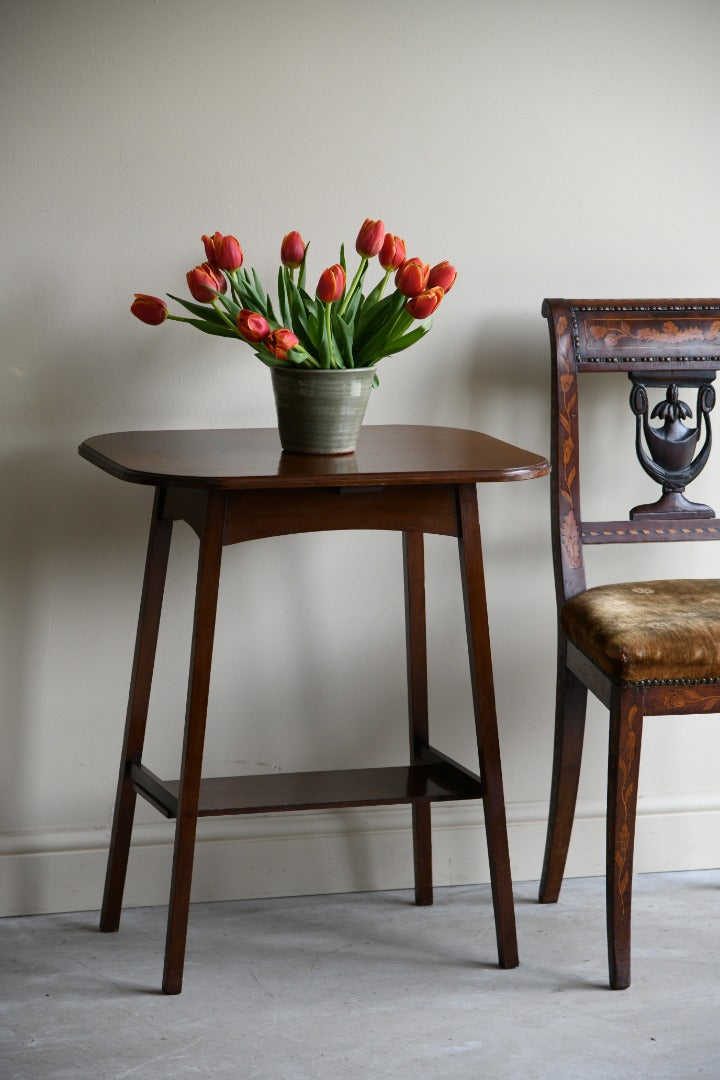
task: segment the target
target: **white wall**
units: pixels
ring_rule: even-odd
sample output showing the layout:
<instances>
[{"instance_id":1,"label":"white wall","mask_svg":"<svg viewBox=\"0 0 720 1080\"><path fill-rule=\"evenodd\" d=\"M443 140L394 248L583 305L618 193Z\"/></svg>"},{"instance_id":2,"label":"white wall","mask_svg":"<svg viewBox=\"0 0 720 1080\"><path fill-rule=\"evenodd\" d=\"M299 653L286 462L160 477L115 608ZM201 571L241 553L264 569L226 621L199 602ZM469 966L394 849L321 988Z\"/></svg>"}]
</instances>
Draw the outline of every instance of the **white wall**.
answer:
<instances>
[{"instance_id":1,"label":"white wall","mask_svg":"<svg viewBox=\"0 0 720 1080\"><path fill-rule=\"evenodd\" d=\"M719 5L713 0L604 0L600 3L565 0L314 0L219 0L209 6L179 0L6 0L0 15L1 316L2 586L0 657L0 912L96 908L100 899L152 493L111 479L78 458L74 448L87 435L118 429L272 425L274 418L268 374L245 348L177 326L143 327L127 311L134 291L184 291L184 271L202 259L200 234L217 229L240 237L249 263L271 280L282 235L296 227L311 241L314 273L335 260L341 238L350 245L364 217L380 217L424 259L455 261L460 277L425 343L383 365L367 421L471 426L539 451L548 451L548 348L539 306L544 295L718 295L720 145L717 139ZM406 750L400 545L397 536L349 534L262 542L226 552L206 756L207 774L400 762ZM554 674L554 622L546 480L480 490L514 877L539 875L551 763ZM196 898L404 886L411 882L406 810L204 822L194 876ZM642 772L637 867L644 869L717 865L720 808L714 767L720 744L712 718L648 722ZM428 577L434 738L451 753L474 762L456 552L451 540L430 539ZM177 775L195 543L181 528L172 559L146 760L160 775ZM592 710L571 873L602 871L606 720ZM436 863L440 882L485 880L484 840L477 811L461 806L437 810ZM142 803L128 885L128 902L163 902L167 896L171 829ZM632 460L632 422L627 417L616 447L617 514L650 494ZM662 570L659 550L627 564L633 577ZM712 573L712 562L691 547L688 573ZM698 484L698 496L717 500L717 468ZM598 580L610 572L605 552L592 552ZM587 415L598 431L605 413L598 406Z\"/></svg>"}]
</instances>

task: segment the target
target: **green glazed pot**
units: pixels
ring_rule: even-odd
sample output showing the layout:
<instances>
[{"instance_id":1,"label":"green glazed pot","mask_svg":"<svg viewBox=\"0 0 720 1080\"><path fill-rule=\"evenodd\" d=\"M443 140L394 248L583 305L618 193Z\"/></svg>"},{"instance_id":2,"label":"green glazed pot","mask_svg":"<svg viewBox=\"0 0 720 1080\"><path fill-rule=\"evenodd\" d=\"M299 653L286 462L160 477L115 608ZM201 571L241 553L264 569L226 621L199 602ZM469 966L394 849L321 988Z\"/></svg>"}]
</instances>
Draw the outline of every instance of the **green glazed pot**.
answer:
<instances>
[{"instance_id":1,"label":"green glazed pot","mask_svg":"<svg viewBox=\"0 0 720 1080\"><path fill-rule=\"evenodd\" d=\"M375 368L341 369L275 368L271 371L281 445L286 452L332 455L354 453L375 375Z\"/></svg>"}]
</instances>

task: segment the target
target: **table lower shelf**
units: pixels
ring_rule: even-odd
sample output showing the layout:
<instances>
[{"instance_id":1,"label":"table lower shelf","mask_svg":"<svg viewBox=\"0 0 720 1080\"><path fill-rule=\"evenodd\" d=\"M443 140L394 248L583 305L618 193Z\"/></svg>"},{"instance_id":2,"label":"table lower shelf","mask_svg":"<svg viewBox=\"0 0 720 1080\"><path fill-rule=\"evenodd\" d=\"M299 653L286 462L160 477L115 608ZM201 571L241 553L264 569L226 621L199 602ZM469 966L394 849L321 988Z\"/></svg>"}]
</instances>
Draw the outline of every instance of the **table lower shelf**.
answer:
<instances>
[{"instance_id":1,"label":"table lower shelf","mask_svg":"<svg viewBox=\"0 0 720 1080\"><path fill-rule=\"evenodd\" d=\"M431 760L408 766L211 778L202 780L198 812L200 817L300 810L386 805L427 801L450 801L482 798L482 785L479 777L428 747L423 754ZM135 790L167 818L177 817L179 781L162 781L143 765L135 763L130 769Z\"/></svg>"}]
</instances>

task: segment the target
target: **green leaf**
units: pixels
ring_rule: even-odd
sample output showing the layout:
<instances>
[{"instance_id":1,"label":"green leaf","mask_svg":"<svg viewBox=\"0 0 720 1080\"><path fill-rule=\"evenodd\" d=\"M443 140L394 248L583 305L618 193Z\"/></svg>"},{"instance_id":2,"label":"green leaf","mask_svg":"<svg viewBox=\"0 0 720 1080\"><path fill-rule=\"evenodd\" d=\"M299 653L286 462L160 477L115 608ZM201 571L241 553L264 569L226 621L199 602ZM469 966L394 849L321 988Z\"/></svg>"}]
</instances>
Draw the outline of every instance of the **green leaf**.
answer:
<instances>
[{"instance_id":1,"label":"green leaf","mask_svg":"<svg viewBox=\"0 0 720 1080\"><path fill-rule=\"evenodd\" d=\"M225 325L220 315L212 306L190 302L168 293L167 295L193 314L205 321Z\"/></svg>"},{"instance_id":2,"label":"green leaf","mask_svg":"<svg viewBox=\"0 0 720 1080\"><path fill-rule=\"evenodd\" d=\"M306 263L309 246L309 241L306 245L304 255L299 269L298 282L298 289L303 290L305 286L306 274Z\"/></svg>"},{"instance_id":3,"label":"green leaf","mask_svg":"<svg viewBox=\"0 0 720 1080\"><path fill-rule=\"evenodd\" d=\"M219 294L217 299L224 308L235 318L241 309L237 303L225 294Z\"/></svg>"},{"instance_id":4,"label":"green leaf","mask_svg":"<svg viewBox=\"0 0 720 1080\"><path fill-rule=\"evenodd\" d=\"M321 346L321 336L317 314L318 303L311 298L295 284L289 274L285 281L287 295L291 316L291 327L298 337L302 346L314 361L320 362Z\"/></svg>"},{"instance_id":5,"label":"green leaf","mask_svg":"<svg viewBox=\"0 0 720 1080\"><path fill-rule=\"evenodd\" d=\"M354 325L359 311L365 299L362 294L360 286L351 298L345 311L342 317L348 325L354 328Z\"/></svg>"},{"instance_id":6,"label":"green leaf","mask_svg":"<svg viewBox=\"0 0 720 1080\"><path fill-rule=\"evenodd\" d=\"M368 310L376 304L382 297L385 286L385 274L379 283L368 293L366 300L366 305Z\"/></svg>"},{"instance_id":7,"label":"green leaf","mask_svg":"<svg viewBox=\"0 0 720 1080\"><path fill-rule=\"evenodd\" d=\"M347 323L344 318L340 316L336 316L333 323L333 328L336 332L335 337L340 355L344 366L350 368L354 367L353 356L353 340L352 329Z\"/></svg>"},{"instance_id":8,"label":"green leaf","mask_svg":"<svg viewBox=\"0 0 720 1080\"><path fill-rule=\"evenodd\" d=\"M414 344L427 334L431 328L432 324L432 318L430 318L419 325L409 333L389 341L379 354L378 359L396 354L406 349Z\"/></svg>"},{"instance_id":9,"label":"green leaf","mask_svg":"<svg viewBox=\"0 0 720 1080\"><path fill-rule=\"evenodd\" d=\"M278 292L279 310L284 326L288 328L292 327L292 317L285 285L285 268L281 266L278 271Z\"/></svg>"},{"instance_id":10,"label":"green leaf","mask_svg":"<svg viewBox=\"0 0 720 1080\"><path fill-rule=\"evenodd\" d=\"M315 348L319 356L321 345L322 329L323 321L320 313L311 313L308 318L308 328L311 339L315 344Z\"/></svg>"},{"instance_id":11,"label":"green leaf","mask_svg":"<svg viewBox=\"0 0 720 1080\"><path fill-rule=\"evenodd\" d=\"M368 308L367 299L362 312L362 319L356 322L355 338L356 356L358 350L362 349L368 340L384 328L389 330L402 311L407 299L403 294L396 291Z\"/></svg>"},{"instance_id":12,"label":"green leaf","mask_svg":"<svg viewBox=\"0 0 720 1080\"><path fill-rule=\"evenodd\" d=\"M251 269L252 277L256 292L260 296L269 299L266 291L254 267Z\"/></svg>"},{"instance_id":13,"label":"green leaf","mask_svg":"<svg viewBox=\"0 0 720 1080\"><path fill-rule=\"evenodd\" d=\"M255 356L268 367L280 366L281 362L276 359L261 343L256 347Z\"/></svg>"},{"instance_id":14,"label":"green leaf","mask_svg":"<svg viewBox=\"0 0 720 1080\"><path fill-rule=\"evenodd\" d=\"M265 318L269 318L267 300L267 296L262 289L259 293L256 288L253 280L247 271L243 270L238 275L238 292L240 296L243 307L263 315Z\"/></svg>"},{"instance_id":15,"label":"green leaf","mask_svg":"<svg viewBox=\"0 0 720 1080\"><path fill-rule=\"evenodd\" d=\"M295 311L293 321L293 329L305 350L316 359L319 351L319 341L312 336L304 310L299 306Z\"/></svg>"},{"instance_id":16,"label":"green leaf","mask_svg":"<svg viewBox=\"0 0 720 1080\"><path fill-rule=\"evenodd\" d=\"M401 317L406 300L405 296L399 293L394 294L375 305L373 313L367 321L361 333L356 332L354 350L355 366L366 366L383 353L383 349L390 338L402 333L405 327L396 325Z\"/></svg>"},{"instance_id":17,"label":"green leaf","mask_svg":"<svg viewBox=\"0 0 720 1080\"><path fill-rule=\"evenodd\" d=\"M223 324L217 325L197 319L187 319L187 323L194 326L205 333L213 335L229 337L238 340L242 340L237 333L232 330L227 324Z\"/></svg>"},{"instance_id":18,"label":"green leaf","mask_svg":"<svg viewBox=\"0 0 720 1080\"><path fill-rule=\"evenodd\" d=\"M288 351L287 360L298 366L305 364L308 358L305 352L295 348L293 348Z\"/></svg>"}]
</instances>

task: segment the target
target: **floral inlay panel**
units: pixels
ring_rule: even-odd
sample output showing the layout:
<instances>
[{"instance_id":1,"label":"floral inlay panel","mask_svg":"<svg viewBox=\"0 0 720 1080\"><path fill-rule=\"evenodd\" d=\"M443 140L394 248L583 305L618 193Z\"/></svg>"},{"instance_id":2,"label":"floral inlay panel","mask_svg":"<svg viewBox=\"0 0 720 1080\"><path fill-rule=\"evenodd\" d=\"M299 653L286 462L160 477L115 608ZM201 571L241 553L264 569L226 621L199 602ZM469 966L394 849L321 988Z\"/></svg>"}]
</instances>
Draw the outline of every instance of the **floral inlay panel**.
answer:
<instances>
[{"instance_id":1,"label":"floral inlay panel","mask_svg":"<svg viewBox=\"0 0 720 1080\"><path fill-rule=\"evenodd\" d=\"M701 310L627 311L575 310L573 312L573 331L578 360L626 359L630 360L665 356L667 350L679 345L692 347L692 358L720 357L720 323L715 312L706 314Z\"/></svg>"}]
</instances>

